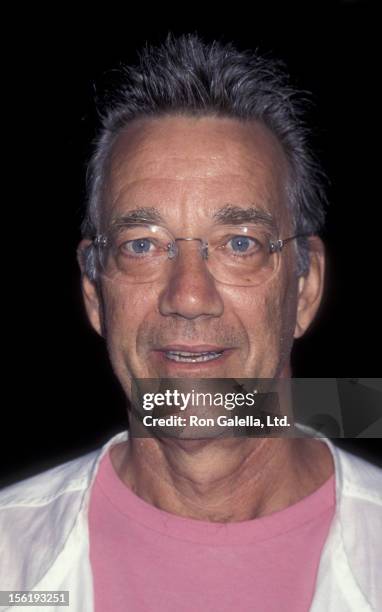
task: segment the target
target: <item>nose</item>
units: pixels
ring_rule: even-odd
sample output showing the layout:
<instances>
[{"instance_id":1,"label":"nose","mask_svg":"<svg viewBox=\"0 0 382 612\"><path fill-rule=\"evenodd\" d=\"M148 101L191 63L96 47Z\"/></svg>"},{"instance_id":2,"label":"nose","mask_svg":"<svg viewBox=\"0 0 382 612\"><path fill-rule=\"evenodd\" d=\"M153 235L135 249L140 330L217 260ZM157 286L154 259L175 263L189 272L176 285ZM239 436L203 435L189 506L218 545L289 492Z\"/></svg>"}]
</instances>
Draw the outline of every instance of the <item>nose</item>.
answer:
<instances>
[{"instance_id":1,"label":"nose","mask_svg":"<svg viewBox=\"0 0 382 612\"><path fill-rule=\"evenodd\" d=\"M224 305L221 297L216 287L215 280L209 271L201 251L201 243L196 239L195 241L177 241L177 257L168 261L168 273L165 286L159 297L159 310L162 315L169 315L192 319L200 317L220 317L224 310Z\"/></svg>"}]
</instances>

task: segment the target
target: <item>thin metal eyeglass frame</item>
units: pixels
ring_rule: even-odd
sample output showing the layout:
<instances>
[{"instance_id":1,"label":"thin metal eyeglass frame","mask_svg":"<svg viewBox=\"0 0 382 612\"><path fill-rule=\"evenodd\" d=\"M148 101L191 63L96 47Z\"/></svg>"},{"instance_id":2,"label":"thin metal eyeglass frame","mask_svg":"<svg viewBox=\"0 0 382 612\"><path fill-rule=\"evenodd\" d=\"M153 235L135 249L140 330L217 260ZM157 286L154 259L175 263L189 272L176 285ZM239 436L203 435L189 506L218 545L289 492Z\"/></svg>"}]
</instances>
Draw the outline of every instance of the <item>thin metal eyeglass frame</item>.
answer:
<instances>
[{"instance_id":1,"label":"thin metal eyeglass frame","mask_svg":"<svg viewBox=\"0 0 382 612\"><path fill-rule=\"evenodd\" d=\"M177 251L174 247L177 240L184 241L191 241L198 240L201 244L201 251L203 259L208 259L208 241L198 237L174 237L173 241L167 245L168 254L168 258L172 259L177 256ZM272 254L277 252L281 252L285 244L290 241L296 239L310 236L313 234L308 233L304 233L281 239L279 239L274 242L269 240L269 253ZM104 234L97 234L92 240L93 247L103 247L107 246L108 237Z\"/></svg>"}]
</instances>

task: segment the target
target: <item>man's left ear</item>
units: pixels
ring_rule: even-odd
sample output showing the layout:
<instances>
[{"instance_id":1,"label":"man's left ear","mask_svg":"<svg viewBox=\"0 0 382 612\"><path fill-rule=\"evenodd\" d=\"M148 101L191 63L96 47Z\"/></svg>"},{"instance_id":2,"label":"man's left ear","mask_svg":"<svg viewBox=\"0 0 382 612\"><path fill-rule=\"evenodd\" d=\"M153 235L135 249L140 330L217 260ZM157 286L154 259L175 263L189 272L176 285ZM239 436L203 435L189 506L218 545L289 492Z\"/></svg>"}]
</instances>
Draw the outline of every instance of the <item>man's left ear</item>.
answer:
<instances>
[{"instance_id":1,"label":"man's left ear","mask_svg":"<svg viewBox=\"0 0 382 612\"><path fill-rule=\"evenodd\" d=\"M299 338L304 334L314 319L320 305L323 293L325 266L325 251L323 243L318 236L313 236L308 238L310 251L310 267L308 273L304 276L300 276L298 284L298 293L297 314L294 338Z\"/></svg>"}]
</instances>

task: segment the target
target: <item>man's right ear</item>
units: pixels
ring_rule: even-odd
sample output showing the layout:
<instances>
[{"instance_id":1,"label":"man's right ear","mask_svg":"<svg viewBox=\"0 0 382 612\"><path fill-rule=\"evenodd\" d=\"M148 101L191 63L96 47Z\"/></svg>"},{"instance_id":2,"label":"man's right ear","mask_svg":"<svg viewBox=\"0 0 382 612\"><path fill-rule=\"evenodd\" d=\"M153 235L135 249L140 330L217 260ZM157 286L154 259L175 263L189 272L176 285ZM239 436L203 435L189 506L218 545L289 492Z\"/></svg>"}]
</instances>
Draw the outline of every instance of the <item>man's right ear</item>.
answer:
<instances>
[{"instance_id":1,"label":"man's right ear","mask_svg":"<svg viewBox=\"0 0 382 612\"><path fill-rule=\"evenodd\" d=\"M86 251L92 241L88 239L82 239L77 249L77 258L81 271L81 275L82 293L88 318L92 326L98 334L102 336L101 313L101 303L99 293L96 282L89 278L86 268Z\"/></svg>"}]
</instances>

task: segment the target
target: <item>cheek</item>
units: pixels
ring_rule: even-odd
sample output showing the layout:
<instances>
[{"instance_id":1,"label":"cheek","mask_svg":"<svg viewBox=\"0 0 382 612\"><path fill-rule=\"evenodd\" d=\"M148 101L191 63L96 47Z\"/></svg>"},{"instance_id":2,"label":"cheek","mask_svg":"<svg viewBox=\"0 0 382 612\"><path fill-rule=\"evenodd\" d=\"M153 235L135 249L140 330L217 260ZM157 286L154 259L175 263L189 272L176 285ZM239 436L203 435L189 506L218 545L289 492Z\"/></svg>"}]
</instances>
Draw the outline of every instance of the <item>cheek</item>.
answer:
<instances>
[{"instance_id":1,"label":"cheek","mask_svg":"<svg viewBox=\"0 0 382 612\"><path fill-rule=\"evenodd\" d=\"M123 287L122 286L110 288L104 292L104 319L106 340L110 350L114 352L123 347L129 346L130 351L135 346L137 333L145 318L147 313L152 307L152 297L149 290L143 287L137 288Z\"/></svg>"},{"instance_id":2,"label":"cheek","mask_svg":"<svg viewBox=\"0 0 382 612\"><path fill-rule=\"evenodd\" d=\"M278 282L258 290L241 303L241 312L245 312L245 320L242 321L247 331L250 348L250 352L258 356L260 352L264 353L266 362L284 361L289 354L292 346L296 317L297 284L290 278L288 283L285 278L285 282Z\"/></svg>"},{"instance_id":3,"label":"cheek","mask_svg":"<svg viewBox=\"0 0 382 612\"><path fill-rule=\"evenodd\" d=\"M277 339L279 338L281 325L281 314L282 310L279 292L273 291L267 291L257 295L253 300L252 305L252 310L253 314L250 329L257 342L262 344L268 350L277 345Z\"/></svg>"}]
</instances>

